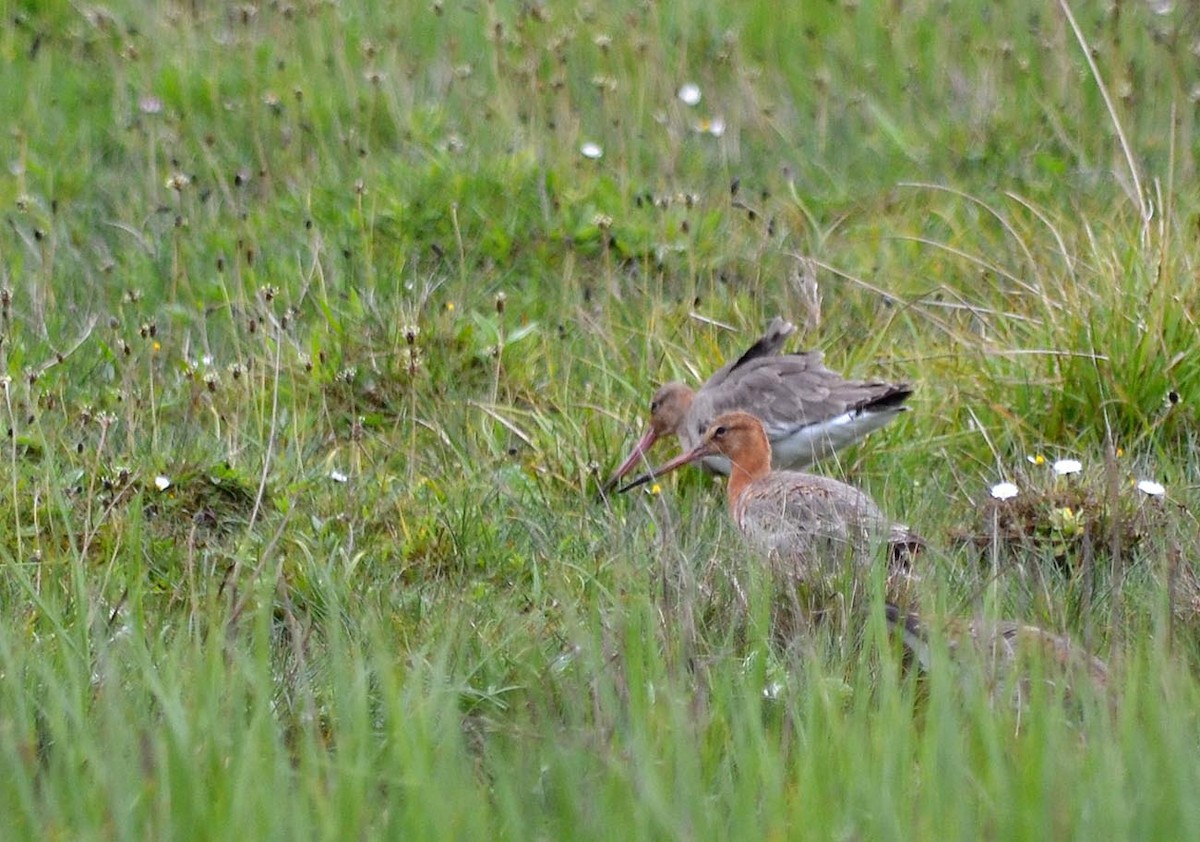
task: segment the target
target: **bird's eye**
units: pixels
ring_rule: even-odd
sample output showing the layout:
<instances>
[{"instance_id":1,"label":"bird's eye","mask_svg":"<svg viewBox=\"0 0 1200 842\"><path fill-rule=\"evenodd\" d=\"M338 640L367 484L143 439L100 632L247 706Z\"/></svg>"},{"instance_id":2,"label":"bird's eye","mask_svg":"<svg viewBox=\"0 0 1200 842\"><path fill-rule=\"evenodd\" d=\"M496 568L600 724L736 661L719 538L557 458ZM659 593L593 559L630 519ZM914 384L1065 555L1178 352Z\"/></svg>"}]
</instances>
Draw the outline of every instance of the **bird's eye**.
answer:
<instances>
[{"instance_id":1,"label":"bird's eye","mask_svg":"<svg viewBox=\"0 0 1200 842\"><path fill-rule=\"evenodd\" d=\"M656 400L651 402L650 406L650 410L652 414L656 412L659 406L658 400L657 402Z\"/></svg>"},{"instance_id":2,"label":"bird's eye","mask_svg":"<svg viewBox=\"0 0 1200 842\"><path fill-rule=\"evenodd\" d=\"M712 436L714 438L720 438L724 436L727 432L727 428L723 425L720 425L713 429Z\"/></svg>"}]
</instances>

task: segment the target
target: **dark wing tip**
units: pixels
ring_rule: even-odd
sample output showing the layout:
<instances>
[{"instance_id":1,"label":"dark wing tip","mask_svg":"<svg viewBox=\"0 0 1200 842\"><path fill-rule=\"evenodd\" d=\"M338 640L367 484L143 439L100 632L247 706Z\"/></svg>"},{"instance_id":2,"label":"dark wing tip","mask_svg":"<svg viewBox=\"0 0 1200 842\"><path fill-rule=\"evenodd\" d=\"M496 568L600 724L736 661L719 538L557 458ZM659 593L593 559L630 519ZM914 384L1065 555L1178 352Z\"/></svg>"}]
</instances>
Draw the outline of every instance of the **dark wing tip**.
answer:
<instances>
[{"instance_id":1,"label":"dark wing tip","mask_svg":"<svg viewBox=\"0 0 1200 842\"><path fill-rule=\"evenodd\" d=\"M738 358L730 368L731 371L755 359L763 357L773 356L779 353L786 339L796 331L795 325L776 315L769 325L766 332Z\"/></svg>"},{"instance_id":2,"label":"dark wing tip","mask_svg":"<svg viewBox=\"0 0 1200 842\"><path fill-rule=\"evenodd\" d=\"M914 612L906 611L899 606L891 602L885 602L885 618L889 627L900 629L908 642L919 640L924 637L924 633L919 616Z\"/></svg>"},{"instance_id":3,"label":"dark wing tip","mask_svg":"<svg viewBox=\"0 0 1200 842\"><path fill-rule=\"evenodd\" d=\"M914 387L902 382L901 384L880 384L887 387L880 393L864 400L854 409L858 411L883 411L892 410L901 411L907 409L903 405L914 392Z\"/></svg>"},{"instance_id":4,"label":"dark wing tip","mask_svg":"<svg viewBox=\"0 0 1200 842\"><path fill-rule=\"evenodd\" d=\"M888 543L890 561L892 566L904 570L911 569L913 561L927 548L928 544L924 539L906 527L897 526L890 537Z\"/></svg>"}]
</instances>

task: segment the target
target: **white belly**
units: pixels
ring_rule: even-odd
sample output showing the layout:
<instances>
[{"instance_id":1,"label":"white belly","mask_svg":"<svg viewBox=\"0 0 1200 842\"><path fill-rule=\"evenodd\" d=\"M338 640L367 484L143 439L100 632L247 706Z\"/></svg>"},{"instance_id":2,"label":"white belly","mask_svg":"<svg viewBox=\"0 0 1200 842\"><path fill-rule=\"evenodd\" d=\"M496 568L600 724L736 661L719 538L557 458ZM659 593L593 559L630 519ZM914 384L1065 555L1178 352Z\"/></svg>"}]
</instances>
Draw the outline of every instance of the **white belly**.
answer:
<instances>
[{"instance_id":1,"label":"white belly","mask_svg":"<svg viewBox=\"0 0 1200 842\"><path fill-rule=\"evenodd\" d=\"M789 432L766 430L772 446L772 465L776 468L798 469L828 457L836 451L856 442L871 432L887 424L895 416L896 410L882 412L861 412L845 413L823 422L804 426Z\"/></svg>"}]
</instances>

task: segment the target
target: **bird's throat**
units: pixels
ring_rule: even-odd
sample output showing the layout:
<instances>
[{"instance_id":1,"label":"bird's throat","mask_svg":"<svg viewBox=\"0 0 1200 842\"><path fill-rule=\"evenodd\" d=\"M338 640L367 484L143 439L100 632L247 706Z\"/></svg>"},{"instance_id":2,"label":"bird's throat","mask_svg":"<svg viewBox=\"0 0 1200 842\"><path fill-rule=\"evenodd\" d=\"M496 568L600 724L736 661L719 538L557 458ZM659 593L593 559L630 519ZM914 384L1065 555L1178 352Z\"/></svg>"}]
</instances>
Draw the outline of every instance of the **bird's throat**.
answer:
<instances>
[{"instance_id":1,"label":"bird's throat","mask_svg":"<svg viewBox=\"0 0 1200 842\"><path fill-rule=\"evenodd\" d=\"M759 460L731 460L731 466L727 488L727 500L732 512L740 498L750 484L764 476L769 472L769 462L760 463Z\"/></svg>"}]
</instances>

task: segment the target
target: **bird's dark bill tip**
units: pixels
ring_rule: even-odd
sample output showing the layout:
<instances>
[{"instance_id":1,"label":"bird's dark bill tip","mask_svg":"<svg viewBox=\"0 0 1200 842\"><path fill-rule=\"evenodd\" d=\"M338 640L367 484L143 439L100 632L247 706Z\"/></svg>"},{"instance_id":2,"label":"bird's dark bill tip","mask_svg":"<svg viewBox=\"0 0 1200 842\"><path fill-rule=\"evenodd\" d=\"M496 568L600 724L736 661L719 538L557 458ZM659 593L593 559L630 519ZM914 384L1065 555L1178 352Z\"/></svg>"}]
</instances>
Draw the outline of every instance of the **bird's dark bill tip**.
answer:
<instances>
[{"instance_id":1,"label":"bird's dark bill tip","mask_svg":"<svg viewBox=\"0 0 1200 842\"><path fill-rule=\"evenodd\" d=\"M622 494L630 490L653 480L655 477L655 473L646 473L639 476L633 480L616 490L616 494Z\"/></svg>"}]
</instances>

